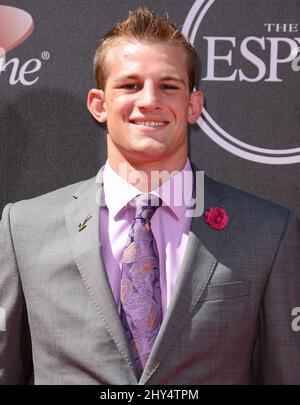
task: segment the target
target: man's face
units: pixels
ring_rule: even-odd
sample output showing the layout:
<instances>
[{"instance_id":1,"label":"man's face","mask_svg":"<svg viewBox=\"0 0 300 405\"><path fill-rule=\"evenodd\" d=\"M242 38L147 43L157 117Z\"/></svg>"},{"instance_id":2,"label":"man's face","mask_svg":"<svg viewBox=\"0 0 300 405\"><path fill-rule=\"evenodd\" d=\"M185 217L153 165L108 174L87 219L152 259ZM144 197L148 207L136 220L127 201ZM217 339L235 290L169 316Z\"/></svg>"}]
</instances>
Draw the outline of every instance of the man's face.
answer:
<instances>
[{"instance_id":1,"label":"man's face","mask_svg":"<svg viewBox=\"0 0 300 405\"><path fill-rule=\"evenodd\" d=\"M190 94L187 67L187 59L185 51L180 47L166 43L135 42L126 40L110 49L106 58L106 69L108 73L104 94L102 122L107 121L108 137L108 159L118 161L124 159L131 163L138 163L165 162L165 170L171 165L167 163L176 159L185 162L187 155L187 124L196 122L199 114L195 117L193 113L196 101L199 105L199 98L195 97L195 93Z\"/></svg>"}]
</instances>

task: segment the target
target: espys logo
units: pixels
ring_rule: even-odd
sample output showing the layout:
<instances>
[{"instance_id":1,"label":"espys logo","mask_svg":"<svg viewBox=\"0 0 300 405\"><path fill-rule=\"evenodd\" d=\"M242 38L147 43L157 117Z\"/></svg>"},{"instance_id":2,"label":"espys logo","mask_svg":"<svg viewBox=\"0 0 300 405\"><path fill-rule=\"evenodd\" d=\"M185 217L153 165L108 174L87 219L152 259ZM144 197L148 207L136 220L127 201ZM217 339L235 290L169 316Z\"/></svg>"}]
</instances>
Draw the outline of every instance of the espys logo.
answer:
<instances>
[{"instance_id":1,"label":"espys logo","mask_svg":"<svg viewBox=\"0 0 300 405\"><path fill-rule=\"evenodd\" d=\"M294 9L288 11L286 2L273 0L262 2L257 0L245 1L196 0L186 18L182 32L189 37L192 44L200 49L200 58L205 72L201 82L205 92L211 96L212 104L222 103L222 115L220 115L220 107L216 108L213 119L213 106L209 113L205 107L197 125L219 146L233 154L248 160L268 164L291 164L300 162L300 147L294 143L298 138L293 127L289 125L288 120L280 122L286 116L291 117L290 122L298 122L296 109L298 93L297 80L299 84L300 75L298 67L300 39L300 23L295 22L295 15L299 15L293 3L289 6ZM239 118L238 124L230 132L224 123L222 128L223 115ZM290 92L294 93L289 107L288 103ZM263 125L269 125L268 130L262 130ZM266 134L271 134L273 139L266 139ZM280 10L287 10L284 17ZM237 139L244 135L245 140ZM220 93L226 94L227 98Z\"/></svg>"},{"instance_id":2,"label":"espys logo","mask_svg":"<svg viewBox=\"0 0 300 405\"><path fill-rule=\"evenodd\" d=\"M39 78L36 73L41 69L42 64L40 59L31 59L21 64L19 58L12 58L11 60L7 60L6 53L15 48L30 36L34 29L34 23L32 17L25 11L17 8L3 5L0 5L0 79L4 72L9 74L9 84L12 85L19 83L26 86L30 86L37 82ZM46 56L42 59L49 59L49 54L42 53Z\"/></svg>"}]
</instances>

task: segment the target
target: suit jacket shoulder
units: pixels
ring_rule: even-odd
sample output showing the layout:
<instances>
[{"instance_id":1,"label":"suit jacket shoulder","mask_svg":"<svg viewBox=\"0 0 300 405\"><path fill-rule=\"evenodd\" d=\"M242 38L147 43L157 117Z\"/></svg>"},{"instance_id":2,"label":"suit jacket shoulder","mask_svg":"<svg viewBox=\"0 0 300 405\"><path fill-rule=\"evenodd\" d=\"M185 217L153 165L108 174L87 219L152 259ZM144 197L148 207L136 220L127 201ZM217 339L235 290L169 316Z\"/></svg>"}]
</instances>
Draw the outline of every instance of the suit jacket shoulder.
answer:
<instances>
[{"instance_id":1,"label":"suit jacket shoulder","mask_svg":"<svg viewBox=\"0 0 300 405\"><path fill-rule=\"evenodd\" d=\"M96 176L92 178L88 179L68 185L39 196L24 200L21 200L12 204L16 213L19 212L23 215L26 210L38 210L37 214L39 214L42 208L41 214L45 214L45 209L53 207L57 207L56 208L64 206L68 203L68 199L74 195L74 199L79 194L87 189L95 183Z\"/></svg>"},{"instance_id":2,"label":"suit jacket shoulder","mask_svg":"<svg viewBox=\"0 0 300 405\"><path fill-rule=\"evenodd\" d=\"M233 205L244 209L257 211L264 214L272 216L273 215L277 215L286 217L289 213L290 209L281 205L248 192L243 191L239 189L220 182L213 179L205 175L205 191L215 196L215 198L219 199L220 201L225 199Z\"/></svg>"}]
</instances>

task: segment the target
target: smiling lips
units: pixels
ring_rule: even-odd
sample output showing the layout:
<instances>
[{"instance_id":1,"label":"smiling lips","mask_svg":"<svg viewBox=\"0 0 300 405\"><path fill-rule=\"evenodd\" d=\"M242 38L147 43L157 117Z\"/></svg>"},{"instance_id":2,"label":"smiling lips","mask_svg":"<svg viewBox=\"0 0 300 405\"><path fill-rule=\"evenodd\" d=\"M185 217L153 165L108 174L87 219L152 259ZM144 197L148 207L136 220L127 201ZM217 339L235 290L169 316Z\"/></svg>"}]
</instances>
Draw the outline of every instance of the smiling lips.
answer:
<instances>
[{"instance_id":1,"label":"smiling lips","mask_svg":"<svg viewBox=\"0 0 300 405\"><path fill-rule=\"evenodd\" d=\"M167 125L169 123L165 121L131 121L131 125L132 124L139 126L144 126L153 128L156 127L163 127Z\"/></svg>"}]
</instances>

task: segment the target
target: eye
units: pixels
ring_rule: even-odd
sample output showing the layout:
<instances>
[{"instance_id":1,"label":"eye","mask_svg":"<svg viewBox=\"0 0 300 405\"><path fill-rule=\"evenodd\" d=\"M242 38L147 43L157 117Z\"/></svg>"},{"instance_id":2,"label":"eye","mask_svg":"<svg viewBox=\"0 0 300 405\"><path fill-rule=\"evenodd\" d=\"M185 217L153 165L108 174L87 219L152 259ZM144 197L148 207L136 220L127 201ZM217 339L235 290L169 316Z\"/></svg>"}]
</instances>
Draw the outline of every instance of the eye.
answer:
<instances>
[{"instance_id":1,"label":"eye","mask_svg":"<svg viewBox=\"0 0 300 405\"><path fill-rule=\"evenodd\" d=\"M131 90L137 90L141 87L138 84L134 83L129 83L125 84L121 86L120 87L124 89Z\"/></svg>"},{"instance_id":2,"label":"eye","mask_svg":"<svg viewBox=\"0 0 300 405\"><path fill-rule=\"evenodd\" d=\"M178 87L174 85L168 84L164 84L160 86L162 87L161 88L164 90L173 90L178 89Z\"/></svg>"}]
</instances>

